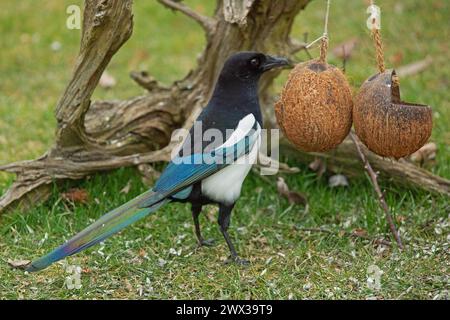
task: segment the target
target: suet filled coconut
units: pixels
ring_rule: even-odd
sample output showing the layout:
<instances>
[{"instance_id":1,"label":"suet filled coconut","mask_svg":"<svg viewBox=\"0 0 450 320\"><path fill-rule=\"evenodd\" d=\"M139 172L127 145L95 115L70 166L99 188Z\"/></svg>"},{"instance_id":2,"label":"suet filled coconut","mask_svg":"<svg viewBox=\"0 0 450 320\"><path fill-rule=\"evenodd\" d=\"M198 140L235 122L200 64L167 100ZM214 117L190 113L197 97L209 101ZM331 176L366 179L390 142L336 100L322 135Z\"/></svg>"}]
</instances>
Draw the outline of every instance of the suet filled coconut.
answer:
<instances>
[{"instance_id":1,"label":"suet filled coconut","mask_svg":"<svg viewBox=\"0 0 450 320\"><path fill-rule=\"evenodd\" d=\"M284 134L296 147L303 151L312 152L326 151L334 148L342 142L348 134L352 125L352 109L353 105L351 89L343 73L336 67L316 60L312 60L296 66L290 73L286 84L281 94L280 100L275 104L275 111L278 123Z\"/></svg>"},{"instance_id":2,"label":"suet filled coconut","mask_svg":"<svg viewBox=\"0 0 450 320\"><path fill-rule=\"evenodd\" d=\"M400 98L400 90L397 77L394 70L377 74L371 77L364 82L355 100L353 112L353 120L356 133L363 143L372 151L379 155L387 157L400 158L410 155L422 147L430 137L432 129L432 111L429 106L404 102Z\"/></svg>"}]
</instances>

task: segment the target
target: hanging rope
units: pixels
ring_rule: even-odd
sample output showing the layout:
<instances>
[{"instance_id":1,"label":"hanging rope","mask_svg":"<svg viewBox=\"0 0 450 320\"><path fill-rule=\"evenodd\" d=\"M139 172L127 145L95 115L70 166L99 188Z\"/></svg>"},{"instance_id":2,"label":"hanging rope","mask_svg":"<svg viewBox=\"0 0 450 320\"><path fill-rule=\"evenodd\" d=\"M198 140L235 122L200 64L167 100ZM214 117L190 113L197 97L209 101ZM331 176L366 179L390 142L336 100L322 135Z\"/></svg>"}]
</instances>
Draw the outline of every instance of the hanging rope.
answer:
<instances>
[{"instance_id":1,"label":"hanging rope","mask_svg":"<svg viewBox=\"0 0 450 320\"><path fill-rule=\"evenodd\" d=\"M325 18L324 27L324 32L322 36L322 40L320 50L320 56L319 60L320 62L325 64L327 59L328 43L328 24L329 18L330 4L331 0L327 0L327 5Z\"/></svg>"},{"instance_id":2,"label":"hanging rope","mask_svg":"<svg viewBox=\"0 0 450 320\"><path fill-rule=\"evenodd\" d=\"M383 44L382 41L380 31L379 29L373 29L372 32L372 36L374 40L376 52L376 59L379 71L382 73L385 71L384 56Z\"/></svg>"},{"instance_id":3,"label":"hanging rope","mask_svg":"<svg viewBox=\"0 0 450 320\"><path fill-rule=\"evenodd\" d=\"M367 22L367 26L371 31L374 42L376 53L376 59L379 71L381 73L385 72L384 56L384 52L380 29L381 27L381 11L379 7L375 5L373 0L371 0L370 5L367 10L370 16Z\"/></svg>"}]
</instances>

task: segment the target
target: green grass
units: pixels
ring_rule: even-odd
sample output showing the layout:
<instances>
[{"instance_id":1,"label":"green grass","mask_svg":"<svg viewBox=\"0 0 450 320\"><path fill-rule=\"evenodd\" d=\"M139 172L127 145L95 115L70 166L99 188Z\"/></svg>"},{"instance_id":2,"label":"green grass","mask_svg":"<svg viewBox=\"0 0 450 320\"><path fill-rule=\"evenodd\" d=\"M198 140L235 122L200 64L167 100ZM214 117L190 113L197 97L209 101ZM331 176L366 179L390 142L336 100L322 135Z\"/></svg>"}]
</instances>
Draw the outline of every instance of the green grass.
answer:
<instances>
[{"instance_id":1,"label":"green grass","mask_svg":"<svg viewBox=\"0 0 450 320\"><path fill-rule=\"evenodd\" d=\"M205 237L217 239L218 246L196 249L189 206L178 204L169 205L144 221L138 222L105 242L104 249L98 246L68 259L69 263L83 267L81 290L68 290L64 282L67 275L60 263L36 274L26 274L8 267L6 260L28 259L45 253L107 211L143 192L145 188L134 169L122 169L109 174L100 174L78 184L90 193L89 203L75 205L62 201L60 193L74 184L55 189L49 201L25 213L16 212L0 217L0 298L52 299L57 298L256 298L279 299L295 298L412 299L448 298L449 257L448 256L450 199L394 186L385 180L380 181L407 246L402 253L393 247L383 251L362 240L349 238L342 232L362 228L371 236L390 237L383 213L379 208L368 179L350 179L350 188L330 189L325 178L319 178L302 165L300 174L284 176L290 187L308 195L310 208L306 214L302 206L291 206L277 195L274 177L268 182L253 172L245 182L242 195L232 216L231 234L242 256L252 261L247 268L223 264L228 252L216 224L216 208L208 207L201 219ZM34 1L3 3L0 12L1 51L0 58L0 164L39 156L51 145L55 126L53 109L70 76L80 38L79 31L65 29L65 6L82 1L47 1L36 6ZM449 139L449 74L448 21L450 14L448 1L416 1L379 1L383 11L383 35L388 66L404 65L431 55L435 62L424 72L401 80L402 94L406 100L430 104L433 108L435 121L432 139L439 147L436 163L430 170L450 179ZM196 24L183 16L162 8L153 1L135 1L135 27L133 36L113 59L107 70L119 81L113 90L96 89L94 99L120 99L144 93L127 76L131 70L147 69L165 84L178 79L195 66L196 57L204 44L204 35ZM330 25L331 46L356 36L360 41L347 65L347 76L355 88L376 70L372 44L365 26L366 15L364 1L335 2L332 7ZM299 37L306 31L312 39L321 35L324 1L314 1L299 15L293 33ZM367 288L367 267L377 265L383 272L380 291ZM212 1L186 1L203 13L212 13ZM0 194L10 185L13 177L0 174ZM334 233L306 232L301 228L326 228ZM55 40L62 44L60 51L51 51L50 46ZM119 192L130 180L132 188L127 195ZM330 62L340 66L341 61L330 56ZM400 53L404 56L401 62L392 63ZM171 248L182 251L179 256L170 253ZM284 75L277 83L277 89L283 83ZM299 59L306 59L305 53L299 53ZM286 159L292 165L298 165L294 160Z\"/></svg>"}]
</instances>

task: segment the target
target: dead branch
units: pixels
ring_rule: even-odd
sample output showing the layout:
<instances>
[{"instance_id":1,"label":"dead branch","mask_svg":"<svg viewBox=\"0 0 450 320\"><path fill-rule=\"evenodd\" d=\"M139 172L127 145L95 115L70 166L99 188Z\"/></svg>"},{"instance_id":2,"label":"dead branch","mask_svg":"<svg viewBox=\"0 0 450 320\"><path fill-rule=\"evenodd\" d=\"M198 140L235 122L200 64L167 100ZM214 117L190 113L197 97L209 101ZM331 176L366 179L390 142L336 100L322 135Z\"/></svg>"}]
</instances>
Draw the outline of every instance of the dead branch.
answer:
<instances>
[{"instance_id":1,"label":"dead branch","mask_svg":"<svg viewBox=\"0 0 450 320\"><path fill-rule=\"evenodd\" d=\"M381 190L378 183L377 178L377 174L375 173L365 155L360 147L361 143L354 133L351 131L350 136L356 147L359 155L361 159L364 164L364 167L368 173L375 191L377 194L380 205L384 211L386 216L386 219L389 225L389 227L400 249L403 249L403 245L401 239L394 223L388 206L385 200L384 194Z\"/></svg>"},{"instance_id":2,"label":"dead branch","mask_svg":"<svg viewBox=\"0 0 450 320\"><path fill-rule=\"evenodd\" d=\"M150 92L156 89L165 90L170 90L170 88L164 87L152 76L145 71L134 71L130 73L130 77L140 86Z\"/></svg>"},{"instance_id":3,"label":"dead branch","mask_svg":"<svg viewBox=\"0 0 450 320\"><path fill-rule=\"evenodd\" d=\"M179 11L191 18L200 24L208 35L212 34L218 22L214 19L200 14L183 3L171 0L157 0L163 5L174 10Z\"/></svg>"},{"instance_id":4,"label":"dead branch","mask_svg":"<svg viewBox=\"0 0 450 320\"><path fill-rule=\"evenodd\" d=\"M303 50L307 50L308 43L300 41L294 38L289 38L289 45L291 54L295 54Z\"/></svg>"}]
</instances>

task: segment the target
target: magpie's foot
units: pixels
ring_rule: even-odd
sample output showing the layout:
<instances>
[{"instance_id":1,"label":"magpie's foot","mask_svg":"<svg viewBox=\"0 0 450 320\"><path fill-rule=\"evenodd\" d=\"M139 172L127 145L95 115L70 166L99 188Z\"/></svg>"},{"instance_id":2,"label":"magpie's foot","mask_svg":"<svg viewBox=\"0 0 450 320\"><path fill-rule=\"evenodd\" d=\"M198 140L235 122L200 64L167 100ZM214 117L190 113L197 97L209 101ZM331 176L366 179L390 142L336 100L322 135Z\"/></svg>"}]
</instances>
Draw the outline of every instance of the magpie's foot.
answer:
<instances>
[{"instance_id":1,"label":"magpie's foot","mask_svg":"<svg viewBox=\"0 0 450 320\"><path fill-rule=\"evenodd\" d=\"M238 256L230 256L225 262L225 264L229 264L233 263L237 265L244 266L248 266L250 263L250 261L245 259L243 259Z\"/></svg>"},{"instance_id":2,"label":"magpie's foot","mask_svg":"<svg viewBox=\"0 0 450 320\"><path fill-rule=\"evenodd\" d=\"M198 247L206 246L207 247L211 247L215 246L215 241L214 239L210 239L204 240L206 239L200 239L202 240L198 241Z\"/></svg>"}]
</instances>

